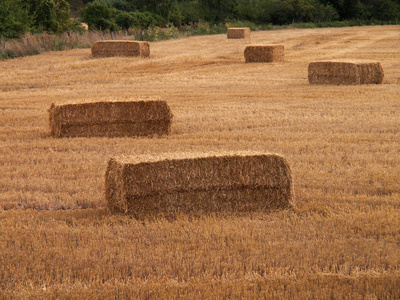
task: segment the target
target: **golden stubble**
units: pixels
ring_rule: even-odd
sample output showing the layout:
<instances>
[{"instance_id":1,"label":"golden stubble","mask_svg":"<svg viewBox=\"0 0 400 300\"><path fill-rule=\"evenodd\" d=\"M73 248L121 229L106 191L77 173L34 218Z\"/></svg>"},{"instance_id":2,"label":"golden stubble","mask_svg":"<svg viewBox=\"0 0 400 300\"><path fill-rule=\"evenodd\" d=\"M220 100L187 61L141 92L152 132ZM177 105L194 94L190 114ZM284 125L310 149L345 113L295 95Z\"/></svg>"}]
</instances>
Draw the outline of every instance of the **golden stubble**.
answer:
<instances>
[{"instance_id":1,"label":"golden stubble","mask_svg":"<svg viewBox=\"0 0 400 300\"><path fill-rule=\"evenodd\" d=\"M297 29L255 32L246 40L232 40L223 35L186 38L150 43L150 58L91 58L90 48L50 53L0 62L0 166L0 286L5 296L25 297L95 295L97 290L114 297L119 291L127 296L143 297L155 295L174 298L181 295L193 298L196 287L206 299L226 295L257 298L258 293L286 298L296 292L306 297L334 295L340 298L354 292L354 297L387 296L394 298L399 282L400 233L399 229L400 161L400 91L399 26L364 27L323 29ZM296 209L267 214L175 216L142 222L122 216L109 214L105 209L104 176L108 159L112 156L211 151L249 151L275 152L287 158L293 174L296 199ZM101 101L153 99L167 101L174 115L170 136L143 138L51 138L47 114L51 103L65 103L73 101ZM380 61L385 73L383 84L358 86L308 85L307 68L310 61L356 59ZM244 46L252 44L281 44L285 46L284 63L244 63ZM328 291L318 287L321 283L331 287Z\"/></svg>"}]
</instances>

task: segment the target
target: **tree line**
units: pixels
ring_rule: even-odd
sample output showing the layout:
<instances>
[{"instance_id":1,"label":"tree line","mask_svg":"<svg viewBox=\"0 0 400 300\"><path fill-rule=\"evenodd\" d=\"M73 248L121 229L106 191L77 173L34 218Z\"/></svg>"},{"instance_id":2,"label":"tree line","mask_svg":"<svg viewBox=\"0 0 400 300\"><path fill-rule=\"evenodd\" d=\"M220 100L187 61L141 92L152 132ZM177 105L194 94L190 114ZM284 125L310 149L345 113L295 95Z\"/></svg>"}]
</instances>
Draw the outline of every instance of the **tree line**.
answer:
<instances>
[{"instance_id":1,"label":"tree line","mask_svg":"<svg viewBox=\"0 0 400 300\"><path fill-rule=\"evenodd\" d=\"M398 23L400 18L400 0L93 0L82 0L83 5L80 20L71 20L70 3L66 0L0 0L0 38L9 39L18 37L27 32L45 32L60 33L78 28L80 21L87 23L90 29L108 31L113 31L135 27L147 28L153 26L162 26L168 24L179 26L186 24L191 24L201 21L217 24L231 20L247 21L256 24L267 24L280 25L309 22L314 23L350 20L360 20L360 22L377 21Z\"/></svg>"}]
</instances>

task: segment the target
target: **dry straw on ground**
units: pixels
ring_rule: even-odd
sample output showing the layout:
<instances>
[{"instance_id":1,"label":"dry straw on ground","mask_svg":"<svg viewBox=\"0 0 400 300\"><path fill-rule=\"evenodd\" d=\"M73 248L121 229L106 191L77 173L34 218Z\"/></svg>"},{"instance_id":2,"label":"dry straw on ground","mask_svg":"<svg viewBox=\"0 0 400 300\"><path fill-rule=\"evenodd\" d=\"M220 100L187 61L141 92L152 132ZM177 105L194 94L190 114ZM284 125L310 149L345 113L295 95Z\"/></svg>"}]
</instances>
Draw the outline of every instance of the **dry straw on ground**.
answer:
<instances>
[{"instance_id":1,"label":"dry straw on ground","mask_svg":"<svg viewBox=\"0 0 400 300\"><path fill-rule=\"evenodd\" d=\"M246 62L283 62L284 58L284 45L248 45L244 51L244 55Z\"/></svg>"},{"instance_id":2,"label":"dry straw on ground","mask_svg":"<svg viewBox=\"0 0 400 300\"><path fill-rule=\"evenodd\" d=\"M292 208L294 195L291 171L287 162L284 158L275 154L256 153L248 152L225 153L192 153L166 154L157 157L149 156L142 156L110 158L105 177L106 199L108 208L113 212L129 213L137 217L150 214L183 212L188 213L265 211L271 209Z\"/></svg>"},{"instance_id":3,"label":"dry straw on ground","mask_svg":"<svg viewBox=\"0 0 400 300\"><path fill-rule=\"evenodd\" d=\"M250 28L246 27L244 28L228 28L227 31L227 38L230 39L243 39L250 38Z\"/></svg>"},{"instance_id":4,"label":"dry straw on ground","mask_svg":"<svg viewBox=\"0 0 400 300\"><path fill-rule=\"evenodd\" d=\"M347 85L372 84L380 84L383 82L384 72L380 62L375 62L333 61L319 61L315 62L311 62L308 67L308 79L310 84L324 84Z\"/></svg>"},{"instance_id":5,"label":"dry straw on ground","mask_svg":"<svg viewBox=\"0 0 400 300\"><path fill-rule=\"evenodd\" d=\"M172 113L166 101L111 101L80 103L76 103L57 105L53 103L49 110L49 118L51 131L51 135L55 137L112 137L135 136L162 135L169 134L172 120Z\"/></svg>"},{"instance_id":6,"label":"dry straw on ground","mask_svg":"<svg viewBox=\"0 0 400 300\"><path fill-rule=\"evenodd\" d=\"M136 41L114 40L108 40L106 41L98 41L94 43L91 49L92 55L94 57L108 57L117 56L150 57L150 43L143 41Z\"/></svg>"}]
</instances>

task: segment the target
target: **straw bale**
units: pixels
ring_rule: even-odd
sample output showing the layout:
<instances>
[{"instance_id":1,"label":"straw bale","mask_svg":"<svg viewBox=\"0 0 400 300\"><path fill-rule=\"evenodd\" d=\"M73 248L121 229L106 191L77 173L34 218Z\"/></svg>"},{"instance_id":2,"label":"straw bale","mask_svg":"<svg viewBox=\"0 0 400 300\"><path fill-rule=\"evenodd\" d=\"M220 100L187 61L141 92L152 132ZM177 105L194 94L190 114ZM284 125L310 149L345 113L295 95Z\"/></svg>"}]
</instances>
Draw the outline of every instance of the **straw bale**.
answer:
<instances>
[{"instance_id":1,"label":"straw bale","mask_svg":"<svg viewBox=\"0 0 400 300\"><path fill-rule=\"evenodd\" d=\"M87 23L80 23L80 25L83 29L88 30L89 28Z\"/></svg>"},{"instance_id":2,"label":"straw bale","mask_svg":"<svg viewBox=\"0 0 400 300\"><path fill-rule=\"evenodd\" d=\"M227 31L227 38L230 39L243 39L250 38L250 28L246 27L244 28L228 28Z\"/></svg>"},{"instance_id":3,"label":"straw bale","mask_svg":"<svg viewBox=\"0 0 400 300\"><path fill-rule=\"evenodd\" d=\"M110 137L139 136L158 135L169 134L172 120L172 113L166 101L110 101L66 104L60 105L52 104L49 110L49 119L51 131L51 135L55 137Z\"/></svg>"},{"instance_id":4,"label":"straw bale","mask_svg":"<svg viewBox=\"0 0 400 300\"><path fill-rule=\"evenodd\" d=\"M157 157L149 156L114 157L109 159L105 177L106 202L110 211L126 213L139 217L147 215L182 212L187 213L232 212L266 211L272 209L289 208L293 206L294 195L291 171L287 162L284 158L276 154L256 153L249 152L229 153L189 153L165 154Z\"/></svg>"},{"instance_id":5,"label":"straw bale","mask_svg":"<svg viewBox=\"0 0 400 300\"><path fill-rule=\"evenodd\" d=\"M283 62L284 58L284 45L248 45L244 51L244 55L246 62Z\"/></svg>"},{"instance_id":6,"label":"straw bale","mask_svg":"<svg viewBox=\"0 0 400 300\"><path fill-rule=\"evenodd\" d=\"M150 57L150 43L143 41L137 41L115 40L108 40L106 41L98 41L94 43L91 49L93 57L110 57L117 56Z\"/></svg>"},{"instance_id":7,"label":"straw bale","mask_svg":"<svg viewBox=\"0 0 400 300\"><path fill-rule=\"evenodd\" d=\"M346 85L373 84L381 84L383 80L384 74L381 64L378 62L361 62L345 61L347 62L339 61L318 61L316 62L311 62L308 67L308 79L310 84L323 84Z\"/></svg>"},{"instance_id":8,"label":"straw bale","mask_svg":"<svg viewBox=\"0 0 400 300\"><path fill-rule=\"evenodd\" d=\"M360 83L361 84L382 84L384 76L384 72L381 63L377 62L370 62L368 63L358 63L357 65L359 73Z\"/></svg>"}]
</instances>

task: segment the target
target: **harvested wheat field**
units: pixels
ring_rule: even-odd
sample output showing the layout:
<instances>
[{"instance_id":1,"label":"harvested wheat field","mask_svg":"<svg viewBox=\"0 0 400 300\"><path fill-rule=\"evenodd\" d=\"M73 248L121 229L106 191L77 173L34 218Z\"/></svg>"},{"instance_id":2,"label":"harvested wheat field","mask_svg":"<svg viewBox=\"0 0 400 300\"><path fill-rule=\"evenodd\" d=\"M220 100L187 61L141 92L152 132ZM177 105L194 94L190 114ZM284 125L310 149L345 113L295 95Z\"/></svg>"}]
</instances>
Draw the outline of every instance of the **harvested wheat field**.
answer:
<instances>
[{"instance_id":1,"label":"harvested wheat field","mask_svg":"<svg viewBox=\"0 0 400 300\"><path fill-rule=\"evenodd\" d=\"M227 39L226 34L186 38L152 43L152 53L149 59L137 57L116 57L92 59L90 49L55 52L0 62L0 166L0 298L26 299L47 298L231 299L235 298L258 299L399 299L400 295L400 53L399 25L327 29L294 29L252 32L250 40ZM294 207L269 211L244 211L181 213L137 219L127 215L109 212L106 206L105 174L109 157L160 156L178 153L239 152L277 153L287 160L293 178L295 201ZM48 110L52 103L128 101L133 98L139 101L158 100L167 102L175 116L168 135L159 137L97 137L55 138L50 134ZM311 85L308 81L308 66L311 61L364 60L380 62L384 71L383 84L343 85ZM284 62L246 64L242 53L248 44L279 44L285 47Z\"/></svg>"}]
</instances>

